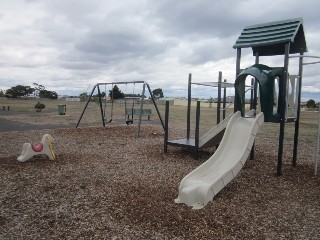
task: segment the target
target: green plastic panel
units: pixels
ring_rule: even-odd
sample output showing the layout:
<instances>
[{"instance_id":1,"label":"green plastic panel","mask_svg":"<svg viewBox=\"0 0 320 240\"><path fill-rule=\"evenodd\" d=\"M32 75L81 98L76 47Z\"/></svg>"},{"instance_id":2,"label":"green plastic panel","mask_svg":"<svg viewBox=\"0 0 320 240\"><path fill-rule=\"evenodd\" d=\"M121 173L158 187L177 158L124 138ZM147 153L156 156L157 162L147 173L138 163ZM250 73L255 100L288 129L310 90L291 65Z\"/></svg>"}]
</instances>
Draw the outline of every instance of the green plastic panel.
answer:
<instances>
[{"instance_id":1,"label":"green plastic panel","mask_svg":"<svg viewBox=\"0 0 320 240\"><path fill-rule=\"evenodd\" d=\"M252 66L243 70L237 77L235 81L235 96L236 106L237 110L241 111L243 116L245 112L245 81L248 76L252 76L258 81L259 85L261 110L264 114L265 122L279 122L280 120L279 113L281 108L284 107L279 104L276 114L273 113L274 99L275 78L279 76L279 81L283 81L283 72L284 68L272 68L265 65L260 64L256 64ZM279 96L281 96L280 92L284 92L282 88L280 83ZM278 101L279 103L282 101Z\"/></svg>"}]
</instances>

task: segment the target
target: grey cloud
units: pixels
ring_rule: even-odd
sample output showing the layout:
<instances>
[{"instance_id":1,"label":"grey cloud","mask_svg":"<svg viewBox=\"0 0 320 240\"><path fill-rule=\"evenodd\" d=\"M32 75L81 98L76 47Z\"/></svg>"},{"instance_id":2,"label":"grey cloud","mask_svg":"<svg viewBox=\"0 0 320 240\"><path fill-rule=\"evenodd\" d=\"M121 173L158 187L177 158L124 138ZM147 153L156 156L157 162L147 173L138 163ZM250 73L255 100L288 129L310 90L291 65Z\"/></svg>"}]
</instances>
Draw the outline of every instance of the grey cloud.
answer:
<instances>
[{"instance_id":1,"label":"grey cloud","mask_svg":"<svg viewBox=\"0 0 320 240\"><path fill-rule=\"evenodd\" d=\"M105 14L108 10L110 4L107 2L97 0L83 1L75 0L71 0L65 1L57 0L55 1L46 1L43 7L50 15L54 17L59 16L63 16L69 22L74 26L80 28L87 26L89 23L93 24L90 19L96 20L99 16L99 14Z\"/></svg>"},{"instance_id":2,"label":"grey cloud","mask_svg":"<svg viewBox=\"0 0 320 240\"><path fill-rule=\"evenodd\" d=\"M217 39L219 38L209 38L207 39L202 39L195 42L189 42L190 49L188 53L181 56L180 59L181 62L193 65L200 65L205 63L210 62L218 61L224 58L228 58L234 54L234 50L231 47L233 43L233 38ZM229 48L225 47L229 45Z\"/></svg>"},{"instance_id":3,"label":"grey cloud","mask_svg":"<svg viewBox=\"0 0 320 240\"><path fill-rule=\"evenodd\" d=\"M174 3L168 0L166 1L159 1L159 3L156 7L154 14L159 20L159 24L170 34L187 36L200 35L205 36L224 37L233 35L236 30L239 30L239 24L238 18L243 16L235 10L242 1L212 1L208 0L192 1L183 1Z\"/></svg>"},{"instance_id":4,"label":"grey cloud","mask_svg":"<svg viewBox=\"0 0 320 240\"><path fill-rule=\"evenodd\" d=\"M104 66L103 64L95 63L89 61L81 60L78 61L74 59L63 59L63 57L60 61L60 66L62 66L64 68L72 70L90 70L94 69L98 70L98 69L103 67Z\"/></svg>"},{"instance_id":5,"label":"grey cloud","mask_svg":"<svg viewBox=\"0 0 320 240\"><path fill-rule=\"evenodd\" d=\"M76 38L80 36L81 32L79 29L75 28L71 23L67 21L67 19L61 16L57 16L55 17L48 17L42 18L38 20L34 23L34 28L38 30L40 32L45 36L47 41L49 41L51 46L54 45L52 46L62 45L64 48L64 44L73 43L73 42Z\"/></svg>"},{"instance_id":6,"label":"grey cloud","mask_svg":"<svg viewBox=\"0 0 320 240\"><path fill-rule=\"evenodd\" d=\"M104 62L111 62L124 60L128 58L133 58L137 60L140 58L152 58L157 55L162 53L166 47L162 43L149 38L147 35L142 35L138 32L108 32L94 31L87 34L75 44L75 48L74 50L78 52L79 56L83 57L86 61L90 60L91 61L99 63Z\"/></svg>"}]
</instances>

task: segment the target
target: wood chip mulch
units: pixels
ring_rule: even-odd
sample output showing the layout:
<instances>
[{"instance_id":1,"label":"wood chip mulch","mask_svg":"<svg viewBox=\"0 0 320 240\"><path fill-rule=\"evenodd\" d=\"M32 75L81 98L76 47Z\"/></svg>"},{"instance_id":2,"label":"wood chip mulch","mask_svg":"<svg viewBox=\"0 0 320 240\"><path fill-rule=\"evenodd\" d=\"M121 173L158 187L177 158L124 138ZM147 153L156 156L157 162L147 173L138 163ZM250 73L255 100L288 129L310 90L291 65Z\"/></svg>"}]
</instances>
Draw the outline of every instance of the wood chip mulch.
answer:
<instances>
[{"instance_id":1,"label":"wood chip mulch","mask_svg":"<svg viewBox=\"0 0 320 240\"><path fill-rule=\"evenodd\" d=\"M0 239L320 239L320 176L313 176L315 145L304 143L299 143L298 168L291 168L292 142L285 142L283 172L281 177L276 177L277 139L256 138L255 160L249 160L236 178L225 188L202 210L194 210L182 204L175 204L173 200L177 197L179 183L184 176L209 158L215 149L201 149L199 160L194 160L190 151L170 146L167 156L163 152L163 130L158 126L142 126L141 138L135 138L135 126L114 126L103 128L57 129L0 133ZM34 159L21 164L15 159L20 155L23 142L39 142L44 133L50 133L55 140L54 147L57 157L56 161ZM172 132L172 136L181 134Z\"/></svg>"}]
</instances>

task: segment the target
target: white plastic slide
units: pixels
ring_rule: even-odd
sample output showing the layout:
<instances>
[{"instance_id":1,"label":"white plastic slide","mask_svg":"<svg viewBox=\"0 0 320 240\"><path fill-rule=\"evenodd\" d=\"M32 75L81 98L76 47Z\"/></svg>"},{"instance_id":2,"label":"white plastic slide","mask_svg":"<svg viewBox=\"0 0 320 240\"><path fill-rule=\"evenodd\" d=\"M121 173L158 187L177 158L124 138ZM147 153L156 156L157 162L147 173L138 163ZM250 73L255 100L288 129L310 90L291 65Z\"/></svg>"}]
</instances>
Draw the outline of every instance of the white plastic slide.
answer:
<instances>
[{"instance_id":1,"label":"white plastic slide","mask_svg":"<svg viewBox=\"0 0 320 240\"><path fill-rule=\"evenodd\" d=\"M215 126L202 136L201 137L199 140L199 148L202 148L217 145L220 143L224 134L224 131L227 126L230 119L234 113L232 114L231 114L220 122L220 123ZM252 116L255 114L255 110L253 109L246 113L247 116Z\"/></svg>"},{"instance_id":2,"label":"white plastic slide","mask_svg":"<svg viewBox=\"0 0 320 240\"><path fill-rule=\"evenodd\" d=\"M219 144L223 136L224 132L225 129L230 119L231 115L230 115L219 123L219 124L215 126L211 129L199 139L199 148L213 146Z\"/></svg>"},{"instance_id":3,"label":"white plastic slide","mask_svg":"<svg viewBox=\"0 0 320 240\"><path fill-rule=\"evenodd\" d=\"M262 112L255 116L241 117L240 111L231 116L224 135L218 148L214 154L204 163L184 177L181 182L179 188L179 195L175 202L178 203L183 203L196 209L201 209L240 172L246 161L250 153L257 132L264 121L264 116Z\"/></svg>"}]
</instances>

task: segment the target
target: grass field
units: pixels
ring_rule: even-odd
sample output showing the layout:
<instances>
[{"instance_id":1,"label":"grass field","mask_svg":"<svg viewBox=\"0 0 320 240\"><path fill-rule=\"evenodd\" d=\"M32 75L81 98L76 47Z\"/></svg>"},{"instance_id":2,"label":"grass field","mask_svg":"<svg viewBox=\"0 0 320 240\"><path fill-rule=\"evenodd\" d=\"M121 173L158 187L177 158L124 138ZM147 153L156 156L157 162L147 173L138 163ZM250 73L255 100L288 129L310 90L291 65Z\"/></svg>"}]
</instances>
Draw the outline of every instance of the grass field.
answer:
<instances>
[{"instance_id":1,"label":"grass field","mask_svg":"<svg viewBox=\"0 0 320 240\"><path fill-rule=\"evenodd\" d=\"M49 119L50 123L65 124L75 127L85 106L85 102L68 102L61 100L47 100L49 99L40 100L47 106L39 115L35 111L34 106L38 100L17 100L0 98L0 107L1 105L0 117L8 119L30 123L45 124ZM311 144L316 144L317 139L318 117L318 112L305 111L301 111L300 126L299 134L304 141ZM79 125L80 127L97 126L102 126L101 112L98 103L90 102ZM187 108L184 106L170 106L169 128L187 129ZM217 116L216 108L201 107L200 122L200 134L203 134L215 125ZM112 118L112 124L124 124L126 119L125 112L125 105L122 101L121 103L115 103L113 107ZM279 124L271 123L265 123L259 134L260 137L277 139L279 131ZM144 108L152 110L152 114L151 121L146 121L147 117L142 118L144 123L155 124L160 124L154 104L144 104ZM294 133L295 123L287 123L285 129L285 138L289 141L294 138ZM108 121L111 117L111 110L112 108L111 103L103 104L103 108L106 112L106 120ZM191 134L194 134L195 124L195 107L191 108ZM58 115L58 104L66 105L67 110L65 116ZM164 105L157 105L164 122ZM10 106L10 113L7 111L3 111L2 106ZM234 109L228 109L226 116L232 113ZM139 108L139 104L135 104L133 108ZM127 104L127 108L131 108L132 104ZM137 120L138 116L133 117Z\"/></svg>"}]
</instances>

